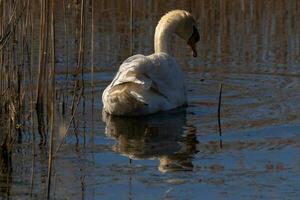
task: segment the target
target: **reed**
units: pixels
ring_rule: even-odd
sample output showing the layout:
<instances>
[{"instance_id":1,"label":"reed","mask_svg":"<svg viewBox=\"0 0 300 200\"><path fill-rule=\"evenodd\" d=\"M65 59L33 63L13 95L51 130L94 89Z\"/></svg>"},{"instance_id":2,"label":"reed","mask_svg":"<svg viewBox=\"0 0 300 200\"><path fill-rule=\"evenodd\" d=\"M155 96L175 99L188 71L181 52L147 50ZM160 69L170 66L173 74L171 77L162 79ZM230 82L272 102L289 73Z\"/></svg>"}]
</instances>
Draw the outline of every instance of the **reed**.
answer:
<instances>
[{"instance_id":1,"label":"reed","mask_svg":"<svg viewBox=\"0 0 300 200\"><path fill-rule=\"evenodd\" d=\"M134 46L133 41L133 36L134 38L133 33L133 26L134 22L133 19L134 21L133 16L134 18L133 13L133 6L134 0L130 0L130 56L134 55L133 54L133 44Z\"/></svg>"},{"instance_id":2,"label":"reed","mask_svg":"<svg viewBox=\"0 0 300 200\"><path fill-rule=\"evenodd\" d=\"M55 80L55 44L54 17L54 1L56 0L51 0L51 4L50 9L51 10L50 25L51 46L51 65L50 78L51 82L50 87L50 103L51 101L50 110L50 138L49 145L48 166L48 176L47 199L51 198L50 197L51 185L52 170L53 160L54 136L54 132L55 128L54 123L55 118L54 116L56 93L55 94L56 89Z\"/></svg>"},{"instance_id":3,"label":"reed","mask_svg":"<svg viewBox=\"0 0 300 200\"><path fill-rule=\"evenodd\" d=\"M63 87L63 91L67 91L67 90L69 83L69 46L69 42L68 35L69 31L68 20L68 15L67 11L66 0L63 0L62 3L63 12L64 30L64 38L65 48L64 46L65 54L65 62L64 62L66 70L65 81L66 83L64 89ZM63 117L65 114L66 102L68 102L68 96L67 94L65 98L65 92L63 92L62 112Z\"/></svg>"},{"instance_id":4,"label":"reed","mask_svg":"<svg viewBox=\"0 0 300 200\"><path fill-rule=\"evenodd\" d=\"M94 101L94 95L93 97L94 87L94 0L91 0L91 79L92 95L92 101Z\"/></svg>"},{"instance_id":5,"label":"reed","mask_svg":"<svg viewBox=\"0 0 300 200\"><path fill-rule=\"evenodd\" d=\"M220 136L222 134L221 123L221 108L222 94L222 82L219 87L219 91L218 104L218 124Z\"/></svg>"},{"instance_id":6,"label":"reed","mask_svg":"<svg viewBox=\"0 0 300 200\"><path fill-rule=\"evenodd\" d=\"M44 106L45 82L44 84L45 76L45 62L47 51L46 47L46 43L48 39L46 34L47 30L46 24L47 18L48 4L48 0L41 0L40 15L40 28L39 49L38 80L37 86L36 105L36 110L38 122L38 129L40 136L41 143L44 143L46 138L45 137L45 131L44 112Z\"/></svg>"},{"instance_id":7,"label":"reed","mask_svg":"<svg viewBox=\"0 0 300 200\"><path fill-rule=\"evenodd\" d=\"M77 65L75 75L76 79L79 73L81 76L81 80L76 80L73 91L73 96L72 100L71 109L72 117L73 119L71 120L74 126L75 127L76 127L75 120L74 121L76 111L74 110L75 108L76 96L78 100L78 105L81 99L81 96L84 96L84 87L85 89L84 76L83 78L84 72L83 66L84 58L84 49L85 41L84 36L85 24L84 15L85 11L84 0L81 0L80 3L79 18L80 22L79 33L78 37L79 37L78 53L77 60ZM79 91L80 89L80 93L76 93ZM77 110L77 105L76 108Z\"/></svg>"},{"instance_id":8,"label":"reed","mask_svg":"<svg viewBox=\"0 0 300 200\"><path fill-rule=\"evenodd\" d=\"M34 15L34 8L31 3L28 7L28 13L30 13L29 17L30 17L29 23L30 29L29 33L30 37L30 46L29 61L28 73L29 71L30 91L30 98L31 96L30 107L31 124L32 132L32 140L33 144L35 143L35 134L34 127L35 123L34 118L34 83L33 79L34 63L34 40L35 36L34 27L34 22L33 20L35 16ZM33 147L34 148L35 145L34 144ZM29 1L31 0L27 0Z\"/></svg>"},{"instance_id":9,"label":"reed","mask_svg":"<svg viewBox=\"0 0 300 200\"><path fill-rule=\"evenodd\" d=\"M219 91L218 104L218 126L219 130L220 142L220 148L222 148L222 135L221 120L221 109L222 93L222 87L223 89L222 82L219 87Z\"/></svg>"},{"instance_id":10,"label":"reed","mask_svg":"<svg viewBox=\"0 0 300 200\"><path fill-rule=\"evenodd\" d=\"M84 0L81 0L80 15L80 32L79 49L78 58L77 69L81 71L81 85L83 89L83 95L84 93L84 85L85 87L84 80L84 76L83 78L84 72L83 68L84 56L84 48L85 42L84 38L85 24L84 16L85 12L85 4Z\"/></svg>"},{"instance_id":11,"label":"reed","mask_svg":"<svg viewBox=\"0 0 300 200\"><path fill-rule=\"evenodd\" d=\"M91 84L92 102L92 108L91 110L92 124L91 130L92 134L91 136L93 139L94 135L94 88L95 90L94 85L94 16L94 9L95 7L94 2L95 4L94 0L91 0Z\"/></svg>"},{"instance_id":12,"label":"reed","mask_svg":"<svg viewBox=\"0 0 300 200\"><path fill-rule=\"evenodd\" d=\"M34 62L34 40L35 36L34 29L34 22L33 20L35 16L34 15L34 6L31 5L33 4L29 4L28 8L29 20L28 25L29 29L30 45L29 44L30 49L28 55L28 61L29 65L28 69L30 85L30 108L31 124L32 144L32 159L31 174L30 195L32 197L34 189L35 165L36 151L35 145L36 141L35 131L34 126L35 128L34 108L34 84L33 80Z\"/></svg>"},{"instance_id":13,"label":"reed","mask_svg":"<svg viewBox=\"0 0 300 200\"><path fill-rule=\"evenodd\" d=\"M7 89L5 88L4 83L4 72L3 68L4 64L4 54L2 48L0 50L0 104L1 108L0 109L0 113L4 112L2 108L4 107L3 102L4 102L4 98L3 98L5 94ZM4 34L4 16L0 18L0 27L1 41ZM4 15L5 11L4 6L4 1L0 6L1 13ZM0 44L1 46L1 42L0 40Z\"/></svg>"},{"instance_id":14,"label":"reed","mask_svg":"<svg viewBox=\"0 0 300 200\"><path fill-rule=\"evenodd\" d=\"M26 18L25 12L28 5L28 1L0 1L1 11L1 35L0 42L1 64L0 69L1 85L0 90L2 95L0 99L1 108L1 112L6 114L5 120L7 121L7 128L4 133L1 133L4 139L1 142L1 159L5 165L9 168L11 161L12 149L14 144L17 139L21 140L21 130L22 126L21 121L21 115L23 114L23 110L25 94L23 85L24 83L24 65L25 67L24 52L25 37L24 30L24 22Z\"/></svg>"}]
</instances>

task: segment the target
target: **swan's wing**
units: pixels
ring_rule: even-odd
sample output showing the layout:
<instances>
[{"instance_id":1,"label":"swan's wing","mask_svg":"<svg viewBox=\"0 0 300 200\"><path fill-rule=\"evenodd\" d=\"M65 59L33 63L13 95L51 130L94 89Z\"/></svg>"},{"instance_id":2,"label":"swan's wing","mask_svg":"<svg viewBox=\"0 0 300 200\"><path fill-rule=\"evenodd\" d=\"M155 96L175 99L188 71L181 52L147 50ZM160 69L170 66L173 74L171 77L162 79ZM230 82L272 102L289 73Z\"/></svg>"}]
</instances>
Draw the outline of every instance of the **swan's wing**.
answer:
<instances>
[{"instance_id":1,"label":"swan's wing","mask_svg":"<svg viewBox=\"0 0 300 200\"><path fill-rule=\"evenodd\" d=\"M151 65L151 63L147 57L147 56L142 55L138 54L131 57L130 57L123 62L113 80L110 86L114 86L129 82L134 83L141 85L144 89L148 89L150 88L152 84L152 80L145 74L144 70L145 68L149 68Z\"/></svg>"},{"instance_id":2,"label":"swan's wing","mask_svg":"<svg viewBox=\"0 0 300 200\"><path fill-rule=\"evenodd\" d=\"M183 96L185 99L185 90L183 74L180 68L174 59L170 56L164 53L158 53L148 56L140 55L136 55L131 57L124 61L120 67L118 72L111 83L111 87L125 83L134 83L142 86L146 90L150 89L173 101L177 101L177 98L181 98L178 101L182 101Z\"/></svg>"}]
</instances>

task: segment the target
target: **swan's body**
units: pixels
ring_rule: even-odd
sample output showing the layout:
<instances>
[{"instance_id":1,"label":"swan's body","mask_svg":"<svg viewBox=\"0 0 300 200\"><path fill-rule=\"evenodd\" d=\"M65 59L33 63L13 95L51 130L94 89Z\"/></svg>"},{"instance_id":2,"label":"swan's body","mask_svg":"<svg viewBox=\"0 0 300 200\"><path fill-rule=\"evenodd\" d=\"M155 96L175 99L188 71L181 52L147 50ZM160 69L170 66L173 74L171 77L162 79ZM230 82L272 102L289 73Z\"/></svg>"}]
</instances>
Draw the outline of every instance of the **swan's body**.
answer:
<instances>
[{"instance_id":1,"label":"swan's body","mask_svg":"<svg viewBox=\"0 0 300 200\"><path fill-rule=\"evenodd\" d=\"M193 18L187 11L177 10L168 13L161 19L156 28L155 35L155 53L149 56L137 55L130 57L122 63L116 75L110 85L104 91L102 97L104 111L110 114L117 115L131 116L151 114L160 111L169 110L186 104L186 96L184 76L179 66L174 58L170 56L170 43L171 36L175 33L187 41L194 51L194 57L196 54L194 45L199 39L197 29L195 33L195 22Z\"/></svg>"},{"instance_id":2,"label":"swan's body","mask_svg":"<svg viewBox=\"0 0 300 200\"><path fill-rule=\"evenodd\" d=\"M175 60L166 53L157 53L149 56L137 55L131 57L124 61L111 84L106 88L103 94L103 102L105 111L111 114L118 115L143 115L153 113L159 111L171 109L184 104L186 101L185 86L182 72Z\"/></svg>"}]
</instances>

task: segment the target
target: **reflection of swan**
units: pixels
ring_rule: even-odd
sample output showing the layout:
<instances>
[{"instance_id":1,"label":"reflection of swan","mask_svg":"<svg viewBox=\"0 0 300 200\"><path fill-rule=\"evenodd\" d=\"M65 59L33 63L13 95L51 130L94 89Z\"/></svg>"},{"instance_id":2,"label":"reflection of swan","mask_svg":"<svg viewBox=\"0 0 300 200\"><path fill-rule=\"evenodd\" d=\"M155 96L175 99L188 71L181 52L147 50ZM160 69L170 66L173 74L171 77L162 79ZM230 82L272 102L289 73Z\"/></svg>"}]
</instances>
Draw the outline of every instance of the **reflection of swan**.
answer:
<instances>
[{"instance_id":1,"label":"reflection of swan","mask_svg":"<svg viewBox=\"0 0 300 200\"><path fill-rule=\"evenodd\" d=\"M103 112L103 119L106 123L106 135L115 139L118 142L114 145L113 150L132 159L156 159L160 160L159 169L161 171L192 170L193 167L192 162L193 156L196 152L196 136L193 134L184 134L184 127L186 124L186 115L185 111L176 109L165 113L160 113L153 115L136 118L126 118L109 115Z\"/></svg>"},{"instance_id":2,"label":"reflection of swan","mask_svg":"<svg viewBox=\"0 0 300 200\"><path fill-rule=\"evenodd\" d=\"M155 53L149 56L137 55L131 57L124 61L120 67L118 72L109 86L105 90L102 97L104 109L107 113L115 115L124 115L128 116L137 115L144 115L164 110L168 110L182 105L186 103L186 95L183 74L179 66L173 57L170 56L170 52L171 38L174 33L185 40L192 49L194 56L197 56L195 44L199 39L199 35L195 25L196 23L190 13L182 10L174 10L163 16L156 27L155 36Z\"/></svg>"}]
</instances>

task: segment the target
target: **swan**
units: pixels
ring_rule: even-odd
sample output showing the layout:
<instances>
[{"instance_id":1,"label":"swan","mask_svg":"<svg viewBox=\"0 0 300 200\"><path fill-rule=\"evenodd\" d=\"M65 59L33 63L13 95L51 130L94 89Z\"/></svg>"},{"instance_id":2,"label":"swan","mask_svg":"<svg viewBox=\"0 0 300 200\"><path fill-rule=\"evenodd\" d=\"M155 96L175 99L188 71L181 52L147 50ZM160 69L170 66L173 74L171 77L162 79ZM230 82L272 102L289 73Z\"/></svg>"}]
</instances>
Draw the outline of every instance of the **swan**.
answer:
<instances>
[{"instance_id":1,"label":"swan","mask_svg":"<svg viewBox=\"0 0 300 200\"><path fill-rule=\"evenodd\" d=\"M173 10L164 15L160 20L155 30L154 43L155 53L147 56L139 54L130 57L123 62L112 81L107 87L102 94L103 110L109 114L120 116L135 116L146 115L162 111L170 110L180 106L185 105L187 100L186 96L185 83L183 73L180 67L176 61L171 55L170 48L172 35L175 34L186 41L191 48L194 57L197 57L196 44L200 39L195 20L189 12L182 10Z\"/></svg>"}]
</instances>

